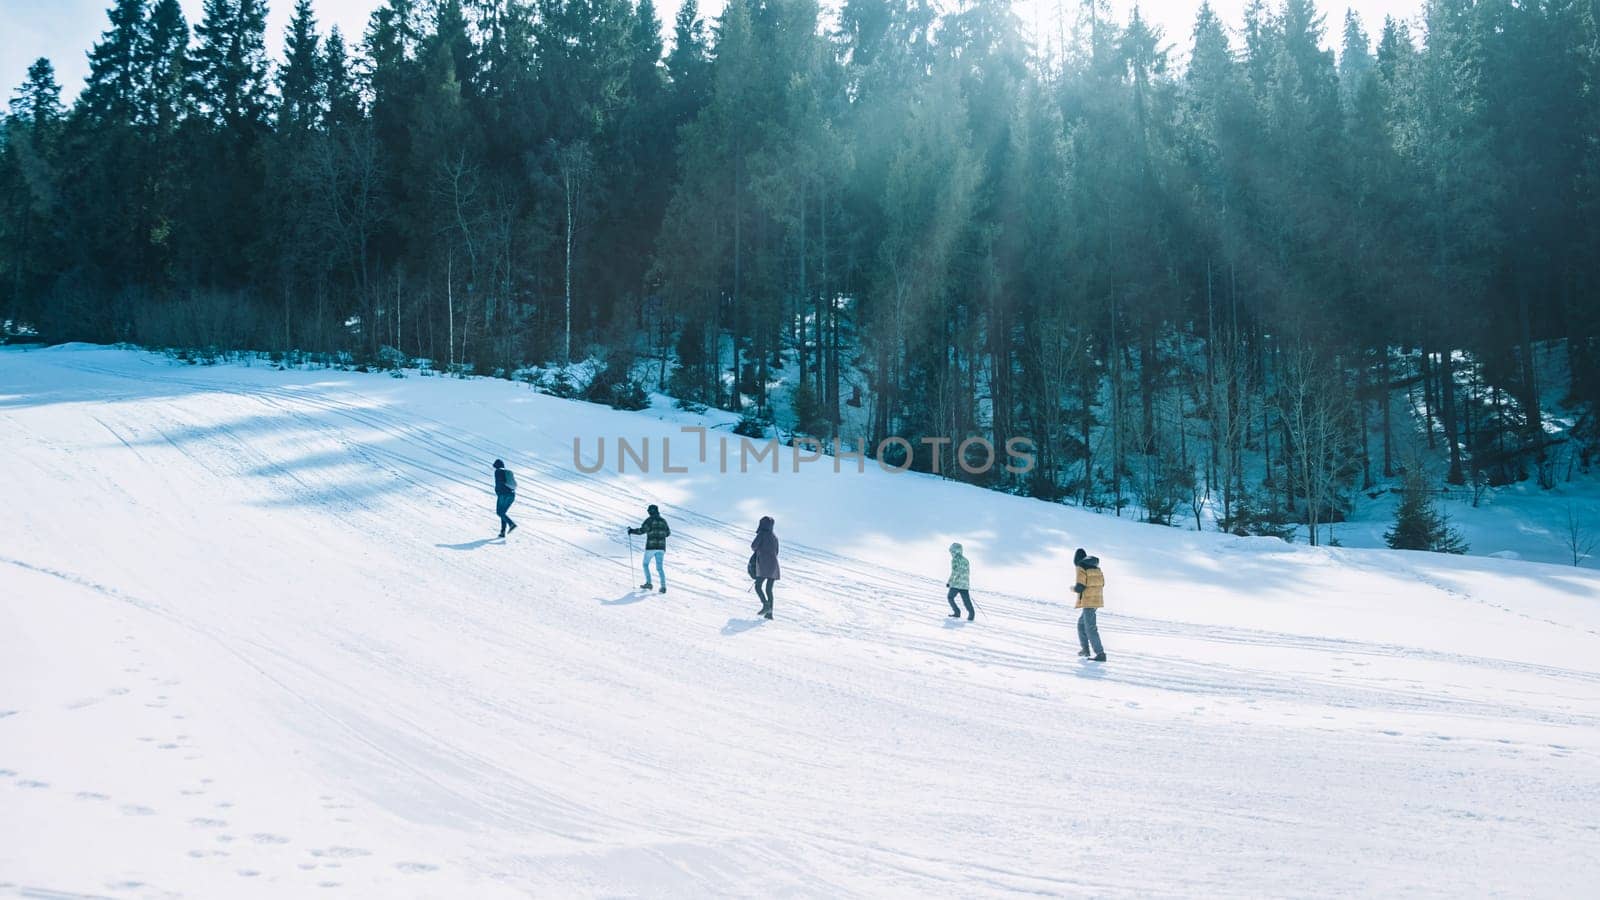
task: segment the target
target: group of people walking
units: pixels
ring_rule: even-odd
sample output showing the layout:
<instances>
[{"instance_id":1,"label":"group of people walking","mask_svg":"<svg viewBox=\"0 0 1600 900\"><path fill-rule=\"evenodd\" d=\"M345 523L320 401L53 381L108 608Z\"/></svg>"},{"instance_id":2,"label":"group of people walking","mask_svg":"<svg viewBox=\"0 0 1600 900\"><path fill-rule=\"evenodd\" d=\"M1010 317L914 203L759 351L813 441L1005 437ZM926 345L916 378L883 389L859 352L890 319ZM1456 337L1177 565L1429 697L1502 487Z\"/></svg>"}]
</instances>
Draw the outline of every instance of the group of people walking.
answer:
<instances>
[{"instance_id":1,"label":"group of people walking","mask_svg":"<svg viewBox=\"0 0 1600 900\"><path fill-rule=\"evenodd\" d=\"M1099 662L1107 661L1097 626L1097 611L1104 606L1105 577L1098 558L1080 548L1074 553L1076 608L1080 611L1077 628L1080 645L1079 656ZM758 615L767 620L773 619L774 602L773 587L780 577L779 546L773 517L764 515L758 522L746 571L761 605ZM656 505L650 504L644 521L627 529L627 535L644 535L643 572L645 580L640 589L668 592L664 565L666 543L672 531ZM960 542L950 544L951 567L946 586L951 618L961 618L963 610L956 602L960 599L968 621L975 620L975 609L970 592L970 563ZM516 483L514 475L498 458L494 463L497 512L501 525L501 539L518 526L506 514L515 500ZM651 574L652 561L655 567L655 579Z\"/></svg>"}]
</instances>

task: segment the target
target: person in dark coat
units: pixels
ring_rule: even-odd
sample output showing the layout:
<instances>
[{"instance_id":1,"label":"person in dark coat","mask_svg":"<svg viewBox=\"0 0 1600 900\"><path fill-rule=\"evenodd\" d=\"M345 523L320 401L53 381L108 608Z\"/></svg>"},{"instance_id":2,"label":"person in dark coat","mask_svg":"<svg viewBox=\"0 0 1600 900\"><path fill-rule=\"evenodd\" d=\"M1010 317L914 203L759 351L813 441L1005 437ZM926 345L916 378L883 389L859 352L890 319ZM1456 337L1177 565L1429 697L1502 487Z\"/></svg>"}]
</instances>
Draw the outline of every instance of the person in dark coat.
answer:
<instances>
[{"instance_id":1,"label":"person in dark coat","mask_svg":"<svg viewBox=\"0 0 1600 900\"><path fill-rule=\"evenodd\" d=\"M509 531L514 531L518 526L506 513L515 501L516 483L514 475L505 465L502 459L496 459L493 464L497 502L495 508L501 524L499 537L504 538Z\"/></svg>"},{"instance_id":2,"label":"person in dark coat","mask_svg":"<svg viewBox=\"0 0 1600 900\"><path fill-rule=\"evenodd\" d=\"M761 616L770 621L773 617L773 584L780 576L778 557L779 543L774 531L775 521L771 516L765 516L760 519L757 532L751 544L753 554L751 565L755 591L762 602Z\"/></svg>"},{"instance_id":3,"label":"person in dark coat","mask_svg":"<svg viewBox=\"0 0 1600 900\"><path fill-rule=\"evenodd\" d=\"M1073 589L1078 596L1076 607L1081 610L1078 622L1078 632L1080 640L1080 657L1091 658L1095 661L1106 662L1106 657L1097 626L1097 612L1103 605L1105 578L1100 566L1098 557L1089 556L1084 549L1078 548L1075 553L1076 582Z\"/></svg>"},{"instance_id":4,"label":"person in dark coat","mask_svg":"<svg viewBox=\"0 0 1600 900\"><path fill-rule=\"evenodd\" d=\"M654 588L650 574L650 564L653 558L661 584L659 589L660 593L667 593L666 579L664 573L664 554L666 547L666 541L671 532L666 520L660 515L658 507L654 504L647 506L647 518L636 528L628 528L628 534L641 534L646 536L646 545L643 557L643 564L645 583L640 586L644 591Z\"/></svg>"}]
</instances>

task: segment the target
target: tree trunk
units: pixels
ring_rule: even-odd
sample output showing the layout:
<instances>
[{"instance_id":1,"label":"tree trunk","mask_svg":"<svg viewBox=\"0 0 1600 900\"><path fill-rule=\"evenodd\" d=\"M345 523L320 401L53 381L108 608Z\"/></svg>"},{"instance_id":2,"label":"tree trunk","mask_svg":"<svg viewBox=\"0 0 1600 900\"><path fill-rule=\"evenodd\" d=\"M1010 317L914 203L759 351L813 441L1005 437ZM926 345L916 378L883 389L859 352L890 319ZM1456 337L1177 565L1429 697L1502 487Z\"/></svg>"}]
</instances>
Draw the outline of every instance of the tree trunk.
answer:
<instances>
[{"instance_id":1,"label":"tree trunk","mask_svg":"<svg viewBox=\"0 0 1600 900\"><path fill-rule=\"evenodd\" d=\"M1447 479L1449 483L1459 485L1464 483L1460 447L1457 430L1455 392L1452 351L1447 344L1441 354L1440 375L1442 420L1445 438L1449 445L1450 463Z\"/></svg>"},{"instance_id":2,"label":"tree trunk","mask_svg":"<svg viewBox=\"0 0 1600 900\"><path fill-rule=\"evenodd\" d=\"M1392 478L1394 474L1393 460L1392 407L1390 394L1392 381L1388 348L1384 346L1381 367L1382 386L1378 396L1381 412L1383 435L1383 475L1387 478Z\"/></svg>"}]
</instances>

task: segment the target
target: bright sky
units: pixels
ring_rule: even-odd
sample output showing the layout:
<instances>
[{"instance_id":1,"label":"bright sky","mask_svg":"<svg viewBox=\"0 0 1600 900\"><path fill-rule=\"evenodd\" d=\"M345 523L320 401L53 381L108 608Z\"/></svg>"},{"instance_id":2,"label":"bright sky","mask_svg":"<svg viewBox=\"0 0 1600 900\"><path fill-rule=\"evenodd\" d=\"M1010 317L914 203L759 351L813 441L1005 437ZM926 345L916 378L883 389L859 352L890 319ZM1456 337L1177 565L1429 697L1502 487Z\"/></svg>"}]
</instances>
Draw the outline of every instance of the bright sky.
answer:
<instances>
[{"instance_id":1,"label":"bright sky","mask_svg":"<svg viewBox=\"0 0 1600 900\"><path fill-rule=\"evenodd\" d=\"M67 99L75 96L88 69L86 54L108 24L105 13L112 0L0 0L0 83L6 100L24 79L27 66L39 56L48 56L54 64ZM1338 38L1346 5L1356 10L1375 37L1385 14L1408 18L1416 17L1422 0L1322 0L1330 42ZM1199 0L1144 0L1138 4L1146 17L1163 27L1167 43L1186 48ZM378 0L315 0L314 6L322 33L337 24L351 43L358 41ZM1033 26L1040 41L1055 32L1058 12L1070 17L1082 0L1015 0L1018 13ZM277 60L293 0L269 0L269 51ZM1230 27L1237 28L1246 0L1211 0L1214 7ZM656 5L668 31L681 0L658 0ZM204 0L181 0L192 27L200 17ZM1135 4L1134 0L1110 0L1111 6L1123 20ZM721 11L723 0L701 0L702 15L713 16ZM824 6L834 6L837 0L822 0ZM939 0L948 6L960 0Z\"/></svg>"}]
</instances>

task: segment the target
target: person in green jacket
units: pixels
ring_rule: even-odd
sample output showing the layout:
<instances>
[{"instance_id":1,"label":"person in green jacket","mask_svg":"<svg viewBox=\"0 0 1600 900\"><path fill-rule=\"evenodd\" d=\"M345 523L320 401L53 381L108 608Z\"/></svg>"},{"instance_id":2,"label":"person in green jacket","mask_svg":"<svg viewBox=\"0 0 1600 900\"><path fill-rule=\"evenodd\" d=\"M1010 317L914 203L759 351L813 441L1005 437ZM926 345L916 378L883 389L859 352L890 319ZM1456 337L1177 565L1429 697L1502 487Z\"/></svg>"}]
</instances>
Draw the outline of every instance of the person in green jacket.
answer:
<instances>
[{"instance_id":1,"label":"person in green jacket","mask_svg":"<svg viewBox=\"0 0 1600 900\"><path fill-rule=\"evenodd\" d=\"M974 609L969 590L969 578L970 568L968 559L964 556L962 544L953 542L948 549L951 555L951 571L947 584L948 593L947 600L952 610L950 617L959 618L962 613L955 602L958 594L964 602L968 621L974 620Z\"/></svg>"},{"instance_id":2,"label":"person in green jacket","mask_svg":"<svg viewBox=\"0 0 1600 900\"><path fill-rule=\"evenodd\" d=\"M630 535L641 534L646 536L646 545L643 560L645 583L640 586L644 591L654 588L650 574L650 564L653 558L661 582L659 592L665 594L667 590L664 569L664 555L667 537L671 534L670 528L656 505L652 504L647 507L647 518L636 528L629 527L628 531Z\"/></svg>"}]
</instances>

